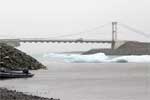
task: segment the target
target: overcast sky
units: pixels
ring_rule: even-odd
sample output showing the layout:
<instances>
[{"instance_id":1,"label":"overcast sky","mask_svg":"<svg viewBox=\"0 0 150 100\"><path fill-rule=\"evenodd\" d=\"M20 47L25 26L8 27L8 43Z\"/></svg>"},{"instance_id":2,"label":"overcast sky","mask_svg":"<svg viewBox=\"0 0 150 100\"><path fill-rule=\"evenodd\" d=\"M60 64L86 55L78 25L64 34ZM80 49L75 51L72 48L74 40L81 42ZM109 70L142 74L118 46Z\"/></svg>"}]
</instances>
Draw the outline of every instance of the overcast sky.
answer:
<instances>
[{"instance_id":1,"label":"overcast sky","mask_svg":"<svg viewBox=\"0 0 150 100\"><path fill-rule=\"evenodd\" d=\"M147 32L145 33L150 33L150 1L148 0L0 0L0 36L8 35L14 37L46 37L57 36L65 34L71 34L76 33L93 28L98 26L112 21L116 21L121 22L141 30Z\"/></svg>"}]
</instances>

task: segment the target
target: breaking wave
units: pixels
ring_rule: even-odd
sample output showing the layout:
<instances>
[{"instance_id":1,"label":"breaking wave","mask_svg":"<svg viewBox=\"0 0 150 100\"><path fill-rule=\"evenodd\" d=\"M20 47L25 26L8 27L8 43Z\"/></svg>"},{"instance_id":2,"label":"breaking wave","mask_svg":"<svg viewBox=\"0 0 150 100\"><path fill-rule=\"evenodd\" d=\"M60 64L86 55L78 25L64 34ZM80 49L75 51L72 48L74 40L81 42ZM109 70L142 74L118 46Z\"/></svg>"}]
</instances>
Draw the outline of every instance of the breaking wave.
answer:
<instances>
[{"instance_id":1,"label":"breaking wave","mask_svg":"<svg viewBox=\"0 0 150 100\"><path fill-rule=\"evenodd\" d=\"M71 62L82 63L104 63L109 62L107 63L112 62L126 63L129 62L140 62L138 63L146 62L150 62L150 55L137 55L121 56L113 56L115 57L105 55L104 53L100 53L88 55L74 54L66 54L52 53L48 53L50 54L46 54L42 57L47 58L49 58L47 59L52 58L61 59L67 62Z\"/></svg>"}]
</instances>

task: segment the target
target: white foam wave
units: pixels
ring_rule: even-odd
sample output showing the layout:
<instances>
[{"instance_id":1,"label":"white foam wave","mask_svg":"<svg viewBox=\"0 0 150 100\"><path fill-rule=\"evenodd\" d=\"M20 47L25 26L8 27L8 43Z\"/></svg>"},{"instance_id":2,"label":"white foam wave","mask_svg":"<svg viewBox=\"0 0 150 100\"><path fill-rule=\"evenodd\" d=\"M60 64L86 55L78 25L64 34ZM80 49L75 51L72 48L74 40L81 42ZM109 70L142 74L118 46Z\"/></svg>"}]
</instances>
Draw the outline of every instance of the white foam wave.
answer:
<instances>
[{"instance_id":1,"label":"white foam wave","mask_svg":"<svg viewBox=\"0 0 150 100\"><path fill-rule=\"evenodd\" d=\"M100 53L88 55L74 54L63 54L53 53L49 53L51 54L46 54L42 57L51 58L53 58L62 59L68 62L78 62L79 64L79 62L83 63L81 62L86 63L95 63L95 62L99 63L102 62L100 63L105 62L123 62L121 63L130 62L150 62L150 55L135 55L123 56L113 57L107 56L103 53Z\"/></svg>"},{"instance_id":2,"label":"white foam wave","mask_svg":"<svg viewBox=\"0 0 150 100\"><path fill-rule=\"evenodd\" d=\"M125 61L130 62L150 62L150 55L132 55L130 56L125 56L117 57L111 60L111 62Z\"/></svg>"}]
</instances>

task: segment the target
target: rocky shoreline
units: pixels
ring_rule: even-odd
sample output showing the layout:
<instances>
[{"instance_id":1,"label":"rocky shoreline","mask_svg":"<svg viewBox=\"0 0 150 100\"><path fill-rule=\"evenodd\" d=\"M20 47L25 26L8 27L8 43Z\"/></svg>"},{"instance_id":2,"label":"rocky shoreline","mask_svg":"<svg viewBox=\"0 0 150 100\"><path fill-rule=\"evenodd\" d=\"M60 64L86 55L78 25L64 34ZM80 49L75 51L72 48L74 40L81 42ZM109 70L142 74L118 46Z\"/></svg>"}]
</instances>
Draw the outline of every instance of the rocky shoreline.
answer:
<instances>
[{"instance_id":1,"label":"rocky shoreline","mask_svg":"<svg viewBox=\"0 0 150 100\"><path fill-rule=\"evenodd\" d=\"M0 100L59 100L61 99L47 98L41 97L30 95L25 94L21 92L18 92L14 90L13 92L13 90L9 90L5 88L0 88Z\"/></svg>"},{"instance_id":2,"label":"rocky shoreline","mask_svg":"<svg viewBox=\"0 0 150 100\"><path fill-rule=\"evenodd\" d=\"M90 54L101 53L105 53L107 55L150 55L150 43L140 42L128 42L118 48L116 49L93 49L83 53L82 54L86 55Z\"/></svg>"},{"instance_id":3,"label":"rocky shoreline","mask_svg":"<svg viewBox=\"0 0 150 100\"><path fill-rule=\"evenodd\" d=\"M16 70L14 71L27 69L32 70L43 69L44 68L45 70L46 66L42 65L42 64L32 57L21 51L11 46L7 45L3 43L0 43L0 69L14 70ZM47 98L41 97L30 95L24 94L24 93L11 90L9 90L5 88L0 88L0 100L61 100L59 99ZM1 81L2 81L4 80L0 80Z\"/></svg>"},{"instance_id":4,"label":"rocky shoreline","mask_svg":"<svg viewBox=\"0 0 150 100\"><path fill-rule=\"evenodd\" d=\"M3 43L0 43L0 68L4 67L5 68L12 70L20 70L24 69L35 70L43 68L47 68L39 62L37 60L23 52L11 46L7 45Z\"/></svg>"}]
</instances>

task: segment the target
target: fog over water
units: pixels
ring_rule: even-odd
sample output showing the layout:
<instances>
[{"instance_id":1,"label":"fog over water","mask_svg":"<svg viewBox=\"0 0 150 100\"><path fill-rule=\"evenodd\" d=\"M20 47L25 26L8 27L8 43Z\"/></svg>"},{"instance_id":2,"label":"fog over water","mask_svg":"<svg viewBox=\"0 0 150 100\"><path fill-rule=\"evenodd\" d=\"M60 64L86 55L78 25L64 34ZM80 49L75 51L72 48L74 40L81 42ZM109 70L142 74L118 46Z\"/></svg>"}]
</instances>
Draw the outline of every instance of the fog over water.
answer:
<instances>
[{"instance_id":1,"label":"fog over water","mask_svg":"<svg viewBox=\"0 0 150 100\"><path fill-rule=\"evenodd\" d=\"M149 91L150 83L150 59L150 55L135 56L137 55L111 57L101 53L93 55L84 56L79 54L69 53L65 53L63 52L82 51L86 51L95 48L109 48L111 44L88 44L84 43L82 44L68 43L64 44L52 43L21 43L21 47L16 47L21 50L34 57L45 65L47 66L48 70L30 71L36 75L32 78L26 79L18 79L6 80L0 81L0 87L4 87L24 92L30 94L47 97L61 98L59 99L64 100L149 100L150 96L150 89ZM150 33L150 0L0 0L0 38L40 38L63 39L65 38L70 39L77 39L81 38L86 39L106 39L111 40L111 22L115 21L123 23L135 28L148 35L147 37L141 36L141 35L118 26L118 40L128 40L145 41L149 41ZM110 23L107 27L90 32L87 33L86 31L91 29L102 25L107 23ZM73 33L83 33L81 34L75 35L68 37L64 37L63 35L75 34ZM125 60L127 63L117 63L121 60Z\"/></svg>"},{"instance_id":2,"label":"fog over water","mask_svg":"<svg viewBox=\"0 0 150 100\"><path fill-rule=\"evenodd\" d=\"M6 88L24 92L25 93L30 94L47 97L52 98L50 97L59 98L62 100L142 100L147 100L150 96L150 89L149 91L150 83L149 85L150 79L150 68L149 57L148 55L138 56L129 56L111 57L101 53L92 55L83 55L71 53L57 53L53 50L63 51L63 49L57 47L52 49L51 48L52 45L46 46L42 45L41 46L33 44L25 44L18 48L34 57L45 65L48 69L46 70L30 71L36 75L32 78L26 79L18 79L6 80L0 81L0 87L6 87ZM106 63L105 60L111 60L119 58L124 59L128 61L127 63L120 63L112 62ZM37 48L42 48L41 50Z\"/></svg>"},{"instance_id":3,"label":"fog over water","mask_svg":"<svg viewBox=\"0 0 150 100\"><path fill-rule=\"evenodd\" d=\"M85 31L104 24L109 22L116 21L129 25L143 31L148 34L150 34L150 26L149 28L150 22L149 23L150 17L150 8L149 10L150 1L148 0L112 0L114 1L106 0L12 0L1 0L0 3L0 37L19 38L30 37L34 38L39 37L39 38L44 37L56 37L61 35L77 33ZM138 36L135 34L129 31L123 31L123 30L119 28L120 39L129 39L129 38L138 40L139 39L145 40L145 38ZM109 38L111 37L111 26L106 26L108 27L104 30L98 30L96 33L100 35L94 35L94 38L100 39ZM84 37L88 38L93 36L94 33L84 34ZM75 38L83 37L81 36L74 36L70 38L77 37Z\"/></svg>"},{"instance_id":4,"label":"fog over water","mask_svg":"<svg viewBox=\"0 0 150 100\"><path fill-rule=\"evenodd\" d=\"M32 78L26 79L18 79L6 80L0 81L0 87L6 87L9 89L11 89L24 92L28 94L38 95L39 96L59 98L62 100L142 100L147 100L150 96L150 89L149 91L150 83L149 85L150 79L150 74L149 76L150 70L150 63L143 63L139 62L133 63L101 63L87 62L83 61L83 59L85 60L90 58L90 60L94 60L94 56L90 57L90 55L85 58L83 57L82 61L79 62L81 63L71 62L66 62L63 60L65 59L64 55L68 58L68 53L66 54L59 54L53 53L53 56L58 56L53 58L51 53L38 53L40 54L35 54L31 55L47 66L48 70L44 70L32 71L30 71L36 75ZM94 55L101 58L98 59L105 59L108 57L103 54L98 55ZM72 55L79 60L79 58L82 58L82 55L72 54L70 55ZM134 57L135 60L139 57ZM141 59L144 61L146 60Z\"/></svg>"}]
</instances>

